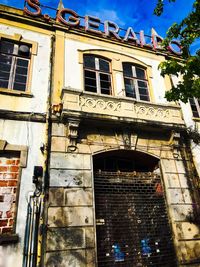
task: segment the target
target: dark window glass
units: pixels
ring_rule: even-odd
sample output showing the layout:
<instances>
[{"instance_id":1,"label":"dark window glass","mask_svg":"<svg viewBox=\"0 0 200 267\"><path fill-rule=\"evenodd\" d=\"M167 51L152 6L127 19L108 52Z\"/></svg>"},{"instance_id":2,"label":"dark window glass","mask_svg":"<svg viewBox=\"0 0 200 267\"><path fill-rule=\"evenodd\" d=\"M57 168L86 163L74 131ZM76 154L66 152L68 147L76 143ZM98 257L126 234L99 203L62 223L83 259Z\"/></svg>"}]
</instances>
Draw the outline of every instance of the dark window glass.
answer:
<instances>
[{"instance_id":1,"label":"dark window glass","mask_svg":"<svg viewBox=\"0 0 200 267\"><path fill-rule=\"evenodd\" d=\"M147 83L143 81L139 81L138 79L138 87L148 88L147 87Z\"/></svg>"},{"instance_id":2,"label":"dark window glass","mask_svg":"<svg viewBox=\"0 0 200 267\"><path fill-rule=\"evenodd\" d=\"M8 80L7 80L0 78L0 87L3 88L7 88L8 86Z\"/></svg>"},{"instance_id":3,"label":"dark window glass","mask_svg":"<svg viewBox=\"0 0 200 267\"><path fill-rule=\"evenodd\" d=\"M124 76L133 77L132 66L131 64L127 63L123 63L123 70Z\"/></svg>"},{"instance_id":4,"label":"dark window glass","mask_svg":"<svg viewBox=\"0 0 200 267\"><path fill-rule=\"evenodd\" d=\"M125 82L125 88L126 96L129 97L136 98L135 90L134 81L130 79L125 78L124 80Z\"/></svg>"},{"instance_id":5,"label":"dark window glass","mask_svg":"<svg viewBox=\"0 0 200 267\"><path fill-rule=\"evenodd\" d=\"M89 71L85 70L85 90L87 91L96 92L97 88L96 83L96 73L92 71Z\"/></svg>"},{"instance_id":6,"label":"dark window glass","mask_svg":"<svg viewBox=\"0 0 200 267\"><path fill-rule=\"evenodd\" d=\"M125 93L127 97L131 97L137 99L137 100L150 101L149 97L148 84L146 78L146 76L145 69L143 69L130 63L123 63L123 70L125 89Z\"/></svg>"},{"instance_id":7,"label":"dark window glass","mask_svg":"<svg viewBox=\"0 0 200 267\"><path fill-rule=\"evenodd\" d=\"M1 53L13 54L14 52L14 43L6 41L1 41L0 49Z\"/></svg>"},{"instance_id":8,"label":"dark window glass","mask_svg":"<svg viewBox=\"0 0 200 267\"><path fill-rule=\"evenodd\" d=\"M111 89L111 80L110 67L110 63L104 59L97 57L93 55L85 55L84 58L84 69L85 87L85 91L93 92L98 93L109 95L111 95L112 90Z\"/></svg>"},{"instance_id":9,"label":"dark window glass","mask_svg":"<svg viewBox=\"0 0 200 267\"><path fill-rule=\"evenodd\" d=\"M13 90L26 91L27 84L27 80L30 57L30 46L28 45L20 45L17 43L12 42L3 40L1 40L0 45L0 87L5 88L7 88Z\"/></svg>"},{"instance_id":10,"label":"dark window glass","mask_svg":"<svg viewBox=\"0 0 200 267\"><path fill-rule=\"evenodd\" d=\"M84 65L85 67L95 69L95 57L93 56L84 56Z\"/></svg>"},{"instance_id":11,"label":"dark window glass","mask_svg":"<svg viewBox=\"0 0 200 267\"><path fill-rule=\"evenodd\" d=\"M139 79L146 79L145 75L145 71L143 69L136 67L136 77Z\"/></svg>"},{"instance_id":12,"label":"dark window glass","mask_svg":"<svg viewBox=\"0 0 200 267\"><path fill-rule=\"evenodd\" d=\"M199 100L195 98L191 98L189 99L193 115L193 117L199 118L200 116L200 100Z\"/></svg>"},{"instance_id":13,"label":"dark window glass","mask_svg":"<svg viewBox=\"0 0 200 267\"><path fill-rule=\"evenodd\" d=\"M99 69L102 71L109 72L109 63L106 61L102 59L99 59Z\"/></svg>"},{"instance_id":14,"label":"dark window glass","mask_svg":"<svg viewBox=\"0 0 200 267\"><path fill-rule=\"evenodd\" d=\"M101 93L104 94L110 95L111 94L110 89L111 89L110 76L105 74L100 73L100 79Z\"/></svg>"}]
</instances>

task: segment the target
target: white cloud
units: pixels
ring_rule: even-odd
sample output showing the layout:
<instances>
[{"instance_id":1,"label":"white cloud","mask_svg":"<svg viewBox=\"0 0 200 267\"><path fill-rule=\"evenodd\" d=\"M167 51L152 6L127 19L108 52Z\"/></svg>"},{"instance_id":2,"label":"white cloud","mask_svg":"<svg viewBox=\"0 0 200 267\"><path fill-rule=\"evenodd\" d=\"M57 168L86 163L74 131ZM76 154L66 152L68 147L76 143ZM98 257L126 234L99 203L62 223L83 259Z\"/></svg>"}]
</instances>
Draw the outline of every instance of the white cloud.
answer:
<instances>
[{"instance_id":1,"label":"white cloud","mask_svg":"<svg viewBox=\"0 0 200 267\"><path fill-rule=\"evenodd\" d=\"M114 22L120 26L123 27L125 25L125 21L124 21L118 16L117 12L113 10L103 9L100 11L95 11L87 10L87 14L94 16L95 16L101 19L102 22L106 20L108 20Z\"/></svg>"}]
</instances>

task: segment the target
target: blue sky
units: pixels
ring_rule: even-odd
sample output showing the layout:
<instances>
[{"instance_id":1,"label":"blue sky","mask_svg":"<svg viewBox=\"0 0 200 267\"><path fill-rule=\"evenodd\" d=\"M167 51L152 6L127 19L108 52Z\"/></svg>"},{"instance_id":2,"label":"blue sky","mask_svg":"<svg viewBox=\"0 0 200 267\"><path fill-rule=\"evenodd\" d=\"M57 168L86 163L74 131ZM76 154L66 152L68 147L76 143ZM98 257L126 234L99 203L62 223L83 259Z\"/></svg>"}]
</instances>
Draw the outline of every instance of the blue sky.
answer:
<instances>
[{"instance_id":1,"label":"blue sky","mask_svg":"<svg viewBox=\"0 0 200 267\"><path fill-rule=\"evenodd\" d=\"M169 4L168 0L164 0L166 3L164 12L161 17L153 16L153 10L156 4L156 0L135 0L133 1L127 0L72 0L74 1L63 0L63 3L66 8L72 9L82 16L87 15L91 15L99 17L102 21L106 20L110 20L118 24L122 28L126 28L130 26L137 32L144 30L145 34L149 35L152 27L155 28L159 35L164 37L168 28L169 28L172 23L176 22L180 22L192 9L192 5L195 0L178 0L174 3ZM24 0L0 0L0 3L20 8L23 8L24 4ZM40 0L40 4L56 8L58 4L59 0ZM200 43L196 42L193 46L193 51L199 47ZM45 9L44 13L48 13L54 16L54 13L50 10Z\"/></svg>"}]
</instances>

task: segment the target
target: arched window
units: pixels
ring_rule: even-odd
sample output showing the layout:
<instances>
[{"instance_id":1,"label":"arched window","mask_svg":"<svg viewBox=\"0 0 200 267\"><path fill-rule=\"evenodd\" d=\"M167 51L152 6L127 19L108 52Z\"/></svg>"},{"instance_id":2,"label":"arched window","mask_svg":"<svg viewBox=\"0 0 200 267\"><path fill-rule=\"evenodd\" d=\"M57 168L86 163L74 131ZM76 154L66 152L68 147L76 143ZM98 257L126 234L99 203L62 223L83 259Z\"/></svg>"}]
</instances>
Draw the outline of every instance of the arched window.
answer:
<instances>
[{"instance_id":1,"label":"arched window","mask_svg":"<svg viewBox=\"0 0 200 267\"><path fill-rule=\"evenodd\" d=\"M149 95L148 84L146 73L146 71L144 68L137 65L135 65L131 63L123 63L123 70L125 89L125 93L127 97L131 97L137 100L150 101Z\"/></svg>"},{"instance_id":2,"label":"arched window","mask_svg":"<svg viewBox=\"0 0 200 267\"><path fill-rule=\"evenodd\" d=\"M84 55L84 75L85 87L85 91L97 93L101 94L110 95L112 94L111 78L110 65L110 61L100 57L93 55Z\"/></svg>"}]
</instances>

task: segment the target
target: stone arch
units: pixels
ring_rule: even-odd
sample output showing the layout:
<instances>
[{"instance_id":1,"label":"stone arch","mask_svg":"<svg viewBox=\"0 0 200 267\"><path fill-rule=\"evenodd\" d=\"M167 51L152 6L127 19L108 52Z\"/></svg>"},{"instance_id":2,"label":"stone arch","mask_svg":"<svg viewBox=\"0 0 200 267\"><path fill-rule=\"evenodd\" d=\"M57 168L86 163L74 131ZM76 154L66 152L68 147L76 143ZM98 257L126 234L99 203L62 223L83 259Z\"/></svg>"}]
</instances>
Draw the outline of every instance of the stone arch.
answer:
<instances>
[{"instance_id":1,"label":"stone arch","mask_svg":"<svg viewBox=\"0 0 200 267\"><path fill-rule=\"evenodd\" d=\"M159 164L160 157L136 150L116 149L94 152L93 155L94 190L95 206L97 251L98 266L103 267L118 266L122 267L137 266L176 266L176 260L168 217Z\"/></svg>"}]
</instances>

